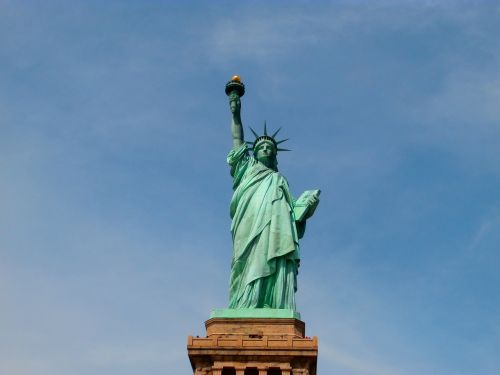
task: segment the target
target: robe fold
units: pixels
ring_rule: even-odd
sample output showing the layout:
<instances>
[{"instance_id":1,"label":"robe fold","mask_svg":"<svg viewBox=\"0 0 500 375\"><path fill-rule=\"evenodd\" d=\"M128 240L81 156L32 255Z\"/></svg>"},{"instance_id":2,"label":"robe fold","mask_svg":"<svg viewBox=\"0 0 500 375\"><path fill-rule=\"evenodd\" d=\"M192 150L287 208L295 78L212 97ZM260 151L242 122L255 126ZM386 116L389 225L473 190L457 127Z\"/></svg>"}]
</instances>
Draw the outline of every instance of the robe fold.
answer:
<instances>
[{"instance_id":1,"label":"robe fold","mask_svg":"<svg viewBox=\"0 0 500 375\"><path fill-rule=\"evenodd\" d=\"M233 244L230 284L230 308L278 308L295 309L296 276L299 264L299 237L293 213L294 201L290 193L287 180L279 173L265 166L249 154L246 143L231 150L227 159L230 166L234 192L230 206L230 215L232 219L231 229ZM303 227L298 230L303 233Z\"/></svg>"}]
</instances>

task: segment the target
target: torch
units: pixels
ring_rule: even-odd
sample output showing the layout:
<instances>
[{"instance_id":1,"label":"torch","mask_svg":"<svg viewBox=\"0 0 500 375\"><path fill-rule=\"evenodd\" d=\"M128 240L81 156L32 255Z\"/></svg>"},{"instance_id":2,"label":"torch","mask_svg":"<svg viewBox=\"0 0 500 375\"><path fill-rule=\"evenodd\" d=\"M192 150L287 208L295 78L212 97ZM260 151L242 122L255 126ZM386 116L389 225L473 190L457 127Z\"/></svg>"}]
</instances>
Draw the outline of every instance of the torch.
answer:
<instances>
[{"instance_id":1,"label":"torch","mask_svg":"<svg viewBox=\"0 0 500 375\"><path fill-rule=\"evenodd\" d=\"M243 83L242 84L241 79L238 75L234 75L231 79L226 85L225 87L225 91L226 95L230 97L236 95L239 97L243 96L245 92L245 87Z\"/></svg>"}]
</instances>

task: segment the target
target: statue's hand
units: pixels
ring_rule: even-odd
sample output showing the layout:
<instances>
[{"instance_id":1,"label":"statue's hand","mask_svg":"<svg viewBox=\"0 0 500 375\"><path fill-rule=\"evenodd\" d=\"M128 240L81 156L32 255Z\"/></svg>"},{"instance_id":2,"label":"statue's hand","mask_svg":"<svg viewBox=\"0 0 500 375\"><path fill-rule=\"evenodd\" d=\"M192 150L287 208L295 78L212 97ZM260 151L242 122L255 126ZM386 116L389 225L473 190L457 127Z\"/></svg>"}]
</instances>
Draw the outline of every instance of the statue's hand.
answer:
<instances>
[{"instance_id":1,"label":"statue's hand","mask_svg":"<svg viewBox=\"0 0 500 375\"><path fill-rule=\"evenodd\" d=\"M309 218L312 217L319 203L319 197L317 196L312 196L308 199L307 204L309 208L308 207L307 217L305 218Z\"/></svg>"},{"instance_id":2,"label":"statue's hand","mask_svg":"<svg viewBox=\"0 0 500 375\"><path fill-rule=\"evenodd\" d=\"M233 93L229 96L229 101L231 113L234 115L232 116L238 116L240 115L241 107L241 102L240 98L237 94Z\"/></svg>"}]
</instances>

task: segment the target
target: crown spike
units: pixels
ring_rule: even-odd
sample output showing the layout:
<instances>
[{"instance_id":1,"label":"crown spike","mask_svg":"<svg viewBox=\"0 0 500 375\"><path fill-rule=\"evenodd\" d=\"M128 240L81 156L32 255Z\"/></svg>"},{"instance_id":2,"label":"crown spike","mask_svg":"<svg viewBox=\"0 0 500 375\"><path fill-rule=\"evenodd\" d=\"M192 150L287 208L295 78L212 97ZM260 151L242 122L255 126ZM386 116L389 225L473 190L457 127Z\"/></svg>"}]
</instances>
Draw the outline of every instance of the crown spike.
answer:
<instances>
[{"instance_id":1,"label":"crown spike","mask_svg":"<svg viewBox=\"0 0 500 375\"><path fill-rule=\"evenodd\" d=\"M257 133L256 133L252 127L249 127L256 139L259 137Z\"/></svg>"},{"instance_id":2,"label":"crown spike","mask_svg":"<svg viewBox=\"0 0 500 375\"><path fill-rule=\"evenodd\" d=\"M276 141L277 146L279 144L280 144L289 140L289 137L288 139L284 139L279 141Z\"/></svg>"},{"instance_id":3,"label":"crown spike","mask_svg":"<svg viewBox=\"0 0 500 375\"><path fill-rule=\"evenodd\" d=\"M277 134L278 134L281 129L281 127L279 127L274 133L274 134L270 137L275 138Z\"/></svg>"},{"instance_id":4,"label":"crown spike","mask_svg":"<svg viewBox=\"0 0 500 375\"><path fill-rule=\"evenodd\" d=\"M254 151L258 148L256 147L263 142L271 142L274 146L277 152L278 151L290 151L292 150L282 148L278 148L278 145L288 140L289 139L285 139L278 141L275 138L275 137L281 129L281 126L277 131L276 130L272 136L268 134L267 129L267 121L265 121L264 124L264 134L259 136L252 127L249 127L253 134L254 134L255 138L254 142L247 142L247 143L252 146L247 148Z\"/></svg>"}]
</instances>

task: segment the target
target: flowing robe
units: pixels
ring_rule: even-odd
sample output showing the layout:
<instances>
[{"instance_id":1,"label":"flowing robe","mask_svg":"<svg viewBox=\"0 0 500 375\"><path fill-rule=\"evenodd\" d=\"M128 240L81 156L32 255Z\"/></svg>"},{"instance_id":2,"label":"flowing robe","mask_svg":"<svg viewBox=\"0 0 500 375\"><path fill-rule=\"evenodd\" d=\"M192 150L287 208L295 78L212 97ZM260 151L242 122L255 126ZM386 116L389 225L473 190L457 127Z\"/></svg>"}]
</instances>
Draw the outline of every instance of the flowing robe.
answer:
<instances>
[{"instance_id":1,"label":"flowing robe","mask_svg":"<svg viewBox=\"0 0 500 375\"><path fill-rule=\"evenodd\" d=\"M230 282L230 308L278 308L295 309L295 293L297 286L296 279L299 263L299 249L298 240L302 235L305 228L303 224L295 222L293 211L294 201L290 193L287 181L281 174L267 167L249 154L246 144L244 144L231 150L228 156L228 162L230 166L234 192L230 206L230 213L232 220L231 230L233 242L233 253Z\"/></svg>"}]
</instances>

